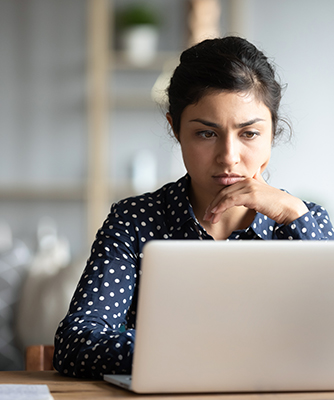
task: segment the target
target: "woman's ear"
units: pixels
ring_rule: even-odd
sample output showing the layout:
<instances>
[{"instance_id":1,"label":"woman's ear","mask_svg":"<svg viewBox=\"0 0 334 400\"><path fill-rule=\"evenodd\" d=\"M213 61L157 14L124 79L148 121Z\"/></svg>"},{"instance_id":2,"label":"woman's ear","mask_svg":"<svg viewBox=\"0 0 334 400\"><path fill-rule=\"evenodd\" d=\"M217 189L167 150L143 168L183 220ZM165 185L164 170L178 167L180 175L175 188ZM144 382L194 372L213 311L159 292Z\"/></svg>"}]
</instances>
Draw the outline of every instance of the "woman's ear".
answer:
<instances>
[{"instance_id":1,"label":"woman's ear","mask_svg":"<svg viewBox=\"0 0 334 400\"><path fill-rule=\"evenodd\" d=\"M168 122L169 123L175 137L179 142L179 135L175 133L175 131L173 127L173 122L171 114L168 111L166 114L166 118Z\"/></svg>"}]
</instances>

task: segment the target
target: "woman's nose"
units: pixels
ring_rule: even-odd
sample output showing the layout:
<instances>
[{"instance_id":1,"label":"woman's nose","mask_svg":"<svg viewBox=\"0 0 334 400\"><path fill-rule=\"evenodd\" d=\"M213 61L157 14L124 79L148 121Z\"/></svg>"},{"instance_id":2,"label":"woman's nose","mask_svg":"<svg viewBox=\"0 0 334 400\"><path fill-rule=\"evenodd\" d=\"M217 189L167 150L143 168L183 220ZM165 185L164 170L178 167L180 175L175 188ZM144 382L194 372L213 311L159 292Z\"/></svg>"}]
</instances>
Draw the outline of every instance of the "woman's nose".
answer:
<instances>
[{"instance_id":1,"label":"woman's nose","mask_svg":"<svg viewBox=\"0 0 334 400\"><path fill-rule=\"evenodd\" d=\"M225 138L225 139L221 141L217 147L217 162L228 166L232 166L240 162L240 155L239 148L238 144L235 139L231 138Z\"/></svg>"}]
</instances>

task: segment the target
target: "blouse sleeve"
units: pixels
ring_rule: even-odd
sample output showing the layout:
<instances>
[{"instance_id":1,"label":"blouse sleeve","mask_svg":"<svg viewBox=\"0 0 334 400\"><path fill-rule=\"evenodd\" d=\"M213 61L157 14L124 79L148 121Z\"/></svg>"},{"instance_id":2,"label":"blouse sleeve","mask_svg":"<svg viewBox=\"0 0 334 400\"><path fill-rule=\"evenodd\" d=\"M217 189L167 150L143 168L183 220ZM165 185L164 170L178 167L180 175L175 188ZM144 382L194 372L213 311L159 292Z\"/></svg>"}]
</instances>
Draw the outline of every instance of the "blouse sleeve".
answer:
<instances>
[{"instance_id":1,"label":"blouse sleeve","mask_svg":"<svg viewBox=\"0 0 334 400\"><path fill-rule=\"evenodd\" d=\"M125 225L117 212L117 205L113 205L110 214L99 231L93 244L91 254L72 299L68 313L59 326L55 338L55 345L54 366L61 373L68 376L98 378L107 373L131 373L131 368L135 335L134 324L131 324L131 315L135 313L134 299L137 283L139 251L136 251L136 235L134 227Z\"/></svg>"},{"instance_id":2,"label":"blouse sleeve","mask_svg":"<svg viewBox=\"0 0 334 400\"><path fill-rule=\"evenodd\" d=\"M310 210L305 214L289 224L285 226L281 225L276 226L274 234L277 239L302 240L334 240L334 230L327 211L322 207L313 203L304 202L308 208Z\"/></svg>"}]
</instances>

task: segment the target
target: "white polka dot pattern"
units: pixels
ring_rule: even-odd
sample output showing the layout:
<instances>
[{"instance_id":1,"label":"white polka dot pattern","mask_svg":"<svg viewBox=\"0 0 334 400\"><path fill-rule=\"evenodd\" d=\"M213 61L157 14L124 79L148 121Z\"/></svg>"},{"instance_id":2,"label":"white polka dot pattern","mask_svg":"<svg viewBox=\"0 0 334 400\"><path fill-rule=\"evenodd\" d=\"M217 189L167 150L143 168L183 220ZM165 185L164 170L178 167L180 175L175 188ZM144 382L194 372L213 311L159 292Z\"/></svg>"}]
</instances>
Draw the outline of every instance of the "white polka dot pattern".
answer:
<instances>
[{"instance_id":1,"label":"white polka dot pattern","mask_svg":"<svg viewBox=\"0 0 334 400\"><path fill-rule=\"evenodd\" d=\"M101 378L104 373L129 373L131 368L135 334L135 325L137 298L137 288L143 247L148 241L156 239L180 239L213 240L196 220L187 195L189 179L187 175L175 183L168 184L155 192L124 200L112 206L110 214L97 234L91 254L71 302L69 312L60 324L56 333L54 364L56 369L64 375L80 377ZM264 215L258 213L248 229L233 232L228 240L274 240L278 239L295 240L333 240L333 228L327 213L323 208L312 203L306 203L309 212L287 226L279 225Z\"/></svg>"}]
</instances>

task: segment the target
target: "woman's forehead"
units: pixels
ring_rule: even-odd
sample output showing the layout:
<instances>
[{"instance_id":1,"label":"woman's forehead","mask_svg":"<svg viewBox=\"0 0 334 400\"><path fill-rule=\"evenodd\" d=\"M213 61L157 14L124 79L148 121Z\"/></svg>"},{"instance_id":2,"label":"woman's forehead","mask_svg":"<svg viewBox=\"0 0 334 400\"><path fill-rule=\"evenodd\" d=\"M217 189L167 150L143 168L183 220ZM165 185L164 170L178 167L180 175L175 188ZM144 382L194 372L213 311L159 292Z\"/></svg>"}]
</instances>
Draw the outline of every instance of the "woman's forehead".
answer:
<instances>
[{"instance_id":1,"label":"woman's forehead","mask_svg":"<svg viewBox=\"0 0 334 400\"><path fill-rule=\"evenodd\" d=\"M188 106L184 109L183 117L191 114L202 113L218 117L219 116L233 116L237 118L244 118L249 114L250 116L255 114L265 116L266 118L271 115L269 108L257 97L251 92L235 92L219 91L215 90L207 93L203 96L195 103Z\"/></svg>"}]
</instances>

